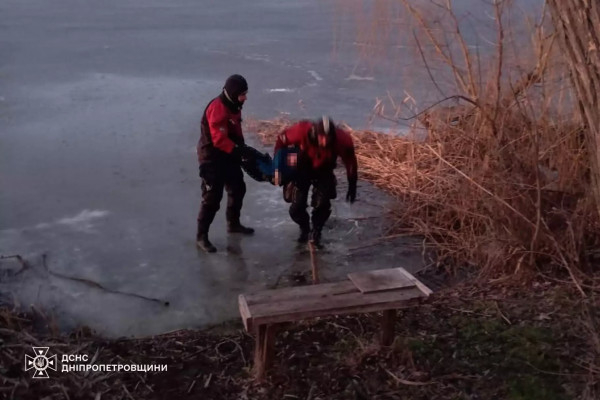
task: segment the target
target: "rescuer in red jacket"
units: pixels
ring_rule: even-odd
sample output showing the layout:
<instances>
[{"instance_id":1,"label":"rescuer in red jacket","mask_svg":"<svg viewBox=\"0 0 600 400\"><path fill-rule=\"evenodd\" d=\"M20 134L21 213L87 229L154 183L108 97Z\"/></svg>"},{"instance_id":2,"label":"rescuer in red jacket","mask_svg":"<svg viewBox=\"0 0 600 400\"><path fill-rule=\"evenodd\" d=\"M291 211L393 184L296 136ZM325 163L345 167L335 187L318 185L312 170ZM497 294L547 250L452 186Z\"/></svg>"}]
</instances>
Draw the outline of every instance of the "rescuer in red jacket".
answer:
<instances>
[{"instance_id":1,"label":"rescuer in red jacket","mask_svg":"<svg viewBox=\"0 0 600 400\"><path fill-rule=\"evenodd\" d=\"M276 155L279 149L285 146L294 146L299 148L296 176L294 180L284 186L284 199L291 204L289 211L292 220L298 224L301 232L298 241L302 243L311 240L316 246L321 247L321 233L324 225L331 213L331 199L337 198L336 189L336 179L333 171L336 165L337 157L340 156L346 168L348 183L348 190L346 196L346 200L353 203L356 197L357 179L357 162L353 142L349 133L335 125L329 117L324 116L316 122L308 121L301 121L291 126L278 135L274 150ZM313 186L311 201L312 211L312 231L309 216L306 210L309 190L311 185ZM278 184L278 172L275 171L275 183Z\"/></svg>"},{"instance_id":2,"label":"rescuer in red jacket","mask_svg":"<svg viewBox=\"0 0 600 400\"><path fill-rule=\"evenodd\" d=\"M202 180L202 202L198 217L198 224L196 242L198 247L208 252L216 252L216 248L209 240L208 236L209 228L219 208L224 189L228 195L226 214L228 232L247 234L252 234L254 230L240 224L240 214L246 189L240 164L242 158L247 151L241 127L241 112L243 104L247 97L248 86L244 77L236 74L231 76L227 79L221 94L210 102L204 112L201 123L201 134L197 148L198 159L200 166L200 176Z\"/></svg>"}]
</instances>

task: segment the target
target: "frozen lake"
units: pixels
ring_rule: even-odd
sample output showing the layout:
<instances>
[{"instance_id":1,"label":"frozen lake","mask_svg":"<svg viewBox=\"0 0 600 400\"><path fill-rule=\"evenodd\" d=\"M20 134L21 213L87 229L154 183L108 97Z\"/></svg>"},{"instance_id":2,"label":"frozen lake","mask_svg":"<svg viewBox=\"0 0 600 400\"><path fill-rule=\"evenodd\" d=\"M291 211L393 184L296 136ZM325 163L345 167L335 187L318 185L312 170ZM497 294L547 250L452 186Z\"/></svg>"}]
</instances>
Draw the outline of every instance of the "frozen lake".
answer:
<instances>
[{"instance_id":1,"label":"frozen lake","mask_svg":"<svg viewBox=\"0 0 600 400\"><path fill-rule=\"evenodd\" d=\"M101 2L22 0L5 0L0 3L0 251L1 255L21 254L33 267L16 276L19 265L14 259L0 262L0 291L3 301L28 308L31 304L55 314L64 329L84 323L105 336L146 335L182 328L196 328L238 317L237 294L272 286L294 272L309 272L310 266L307 250L296 248L297 227L291 222L279 189L246 179L248 189L241 222L258 229L253 237L230 236L225 232L224 203L212 227L211 238L220 251L215 255L200 254L193 245L201 191L195 149L202 112L208 101L219 93L226 77L236 72L246 76L250 89L243 116L269 119L288 112L291 118L314 118L323 112L357 127L365 126L375 98L402 84L398 77L381 77L356 63L351 34L345 37L337 24L334 2L315 0L285 1L267 0L227 2L179 0L169 1L110 0ZM352 206L344 203L345 176L323 237L328 249L320 255L323 280L341 279L350 271L397 266L420 268L420 252L405 249L397 242L370 253L349 250L381 235L384 223L379 217L387 203L386 197L364 183L359 183L359 201ZM42 265L42 254L47 254L47 268L56 273L95 282L108 289L170 301L169 308L137 297L112 293L48 273ZM249 142L258 146L251 132L245 132Z\"/></svg>"}]
</instances>

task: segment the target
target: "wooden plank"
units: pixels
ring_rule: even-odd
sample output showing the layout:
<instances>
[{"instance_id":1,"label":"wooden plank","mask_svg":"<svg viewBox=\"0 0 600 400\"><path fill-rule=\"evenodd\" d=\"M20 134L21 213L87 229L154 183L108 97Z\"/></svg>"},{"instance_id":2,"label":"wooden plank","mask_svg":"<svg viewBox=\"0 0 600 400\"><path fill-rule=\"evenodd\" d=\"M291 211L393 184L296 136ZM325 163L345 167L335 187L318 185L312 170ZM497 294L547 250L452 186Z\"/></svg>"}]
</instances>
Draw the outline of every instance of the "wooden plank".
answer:
<instances>
[{"instance_id":1,"label":"wooden plank","mask_svg":"<svg viewBox=\"0 0 600 400\"><path fill-rule=\"evenodd\" d=\"M330 296L334 296L351 292L359 293L352 281L346 280L340 282L291 287L267 290L245 294L244 296L248 306L264 303L278 302L297 299L308 298L316 298Z\"/></svg>"},{"instance_id":2,"label":"wooden plank","mask_svg":"<svg viewBox=\"0 0 600 400\"><path fill-rule=\"evenodd\" d=\"M411 300L426 297L418 288L394 291L377 292L366 294L356 292L318 298L308 298L268 303L249 305L250 312L252 317L250 322L254 325L273 322L295 321L320 316L343 314L371 311L379 311L399 307Z\"/></svg>"},{"instance_id":3,"label":"wooden plank","mask_svg":"<svg viewBox=\"0 0 600 400\"><path fill-rule=\"evenodd\" d=\"M267 316L263 316L250 320L250 327L255 323L274 323L295 322L320 317L329 317L333 315L346 315L363 313L378 312L388 309L402 309L412 307L417 304L418 299L412 299L410 300L405 300L383 304L374 304L358 306L342 309L337 309L333 311L327 310L323 310L307 313L284 314Z\"/></svg>"},{"instance_id":4,"label":"wooden plank","mask_svg":"<svg viewBox=\"0 0 600 400\"><path fill-rule=\"evenodd\" d=\"M274 302L248 305L253 318L260 316L274 314L283 314L291 312L306 312L324 309L331 309L344 308L362 305L374 304L407 300L414 298L426 297L418 288L414 287L408 289L368 293L354 292L341 294L333 296L308 297L297 299L289 299Z\"/></svg>"},{"instance_id":5,"label":"wooden plank","mask_svg":"<svg viewBox=\"0 0 600 400\"><path fill-rule=\"evenodd\" d=\"M390 346L393 342L395 334L396 309L391 309L389 310L384 310L381 321L381 331L380 342L382 346Z\"/></svg>"},{"instance_id":6,"label":"wooden plank","mask_svg":"<svg viewBox=\"0 0 600 400\"><path fill-rule=\"evenodd\" d=\"M427 296L431 295L434 292L430 289L411 274L409 272L402 268L402 273L409 279L414 282L417 287Z\"/></svg>"},{"instance_id":7,"label":"wooden plank","mask_svg":"<svg viewBox=\"0 0 600 400\"><path fill-rule=\"evenodd\" d=\"M242 294L238 296L238 301L240 314L244 325L246 330L249 331L249 326L248 322L251 318L251 316L249 308L246 300L245 295Z\"/></svg>"},{"instance_id":8,"label":"wooden plank","mask_svg":"<svg viewBox=\"0 0 600 400\"><path fill-rule=\"evenodd\" d=\"M368 271L356 272L348 274L349 279L353 282L360 291L364 293L368 293L389 290L393 290L415 286L415 282L407 277L403 272L404 268L391 268L389 269L385 269Z\"/></svg>"}]
</instances>

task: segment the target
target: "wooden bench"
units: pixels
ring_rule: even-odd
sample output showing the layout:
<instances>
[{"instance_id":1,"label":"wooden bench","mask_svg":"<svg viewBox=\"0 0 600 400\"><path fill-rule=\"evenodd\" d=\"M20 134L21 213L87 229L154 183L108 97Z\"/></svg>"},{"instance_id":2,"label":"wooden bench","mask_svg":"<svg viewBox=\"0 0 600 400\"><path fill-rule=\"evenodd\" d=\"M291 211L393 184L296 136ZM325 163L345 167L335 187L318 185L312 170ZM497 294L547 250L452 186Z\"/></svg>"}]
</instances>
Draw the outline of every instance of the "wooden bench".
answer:
<instances>
[{"instance_id":1,"label":"wooden bench","mask_svg":"<svg viewBox=\"0 0 600 400\"><path fill-rule=\"evenodd\" d=\"M246 330L255 335L254 375L257 379L263 378L272 358L273 345L277 324L327 316L383 311L380 340L382 345L390 345L393 340L396 309L413 306L419 300L432 294L431 290L402 268L388 269L347 274L349 279L339 282L275 289L240 295L239 300L240 313Z\"/></svg>"}]
</instances>

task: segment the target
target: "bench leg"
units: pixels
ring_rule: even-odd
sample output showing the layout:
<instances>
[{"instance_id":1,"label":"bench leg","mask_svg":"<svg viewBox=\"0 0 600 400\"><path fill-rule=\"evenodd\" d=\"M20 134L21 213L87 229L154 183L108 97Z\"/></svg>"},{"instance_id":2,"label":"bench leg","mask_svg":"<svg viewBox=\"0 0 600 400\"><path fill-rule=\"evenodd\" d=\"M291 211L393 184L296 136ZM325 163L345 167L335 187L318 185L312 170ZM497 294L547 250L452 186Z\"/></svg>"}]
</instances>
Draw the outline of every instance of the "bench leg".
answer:
<instances>
[{"instance_id":1,"label":"bench leg","mask_svg":"<svg viewBox=\"0 0 600 400\"><path fill-rule=\"evenodd\" d=\"M387 310L383 311L383 315L381 321L381 335L380 339L381 345L386 346L390 346L393 342L395 334L395 330L394 328L396 316L396 309L392 310Z\"/></svg>"},{"instance_id":2,"label":"bench leg","mask_svg":"<svg viewBox=\"0 0 600 400\"><path fill-rule=\"evenodd\" d=\"M272 324L260 325L257 330L256 335L254 362L254 377L259 380L263 379L273 357L274 344L276 328L276 325Z\"/></svg>"}]
</instances>

